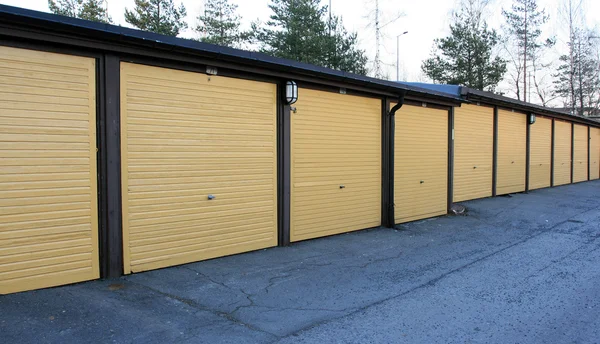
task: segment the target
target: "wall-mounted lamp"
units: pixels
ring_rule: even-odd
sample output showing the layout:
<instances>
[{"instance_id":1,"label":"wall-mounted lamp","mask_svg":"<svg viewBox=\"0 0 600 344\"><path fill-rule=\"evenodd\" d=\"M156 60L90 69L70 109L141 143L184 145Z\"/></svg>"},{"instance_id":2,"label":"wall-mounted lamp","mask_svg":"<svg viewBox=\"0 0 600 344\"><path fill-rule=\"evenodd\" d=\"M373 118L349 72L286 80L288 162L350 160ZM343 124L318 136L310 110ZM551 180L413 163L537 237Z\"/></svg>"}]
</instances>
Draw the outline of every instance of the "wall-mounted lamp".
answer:
<instances>
[{"instance_id":1,"label":"wall-mounted lamp","mask_svg":"<svg viewBox=\"0 0 600 344\"><path fill-rule=\"evenodd\" d=\"M529 124L531 125L535 123L536 121L536 115L534 114L530 114L529 117Z\"/></svg>"},{"instance_id":2,"label":"wall-mounted lamp","mask_svg":"<svg viewBox=\"0 0 600 344\"><path fill-rule=\"evenodd\" d=\"M285 93L286 99L286 103L290 105L295 103L297 101L298 97L298 87L295 81L287 81L286 84L286 95Z\"/></svg>"}]
</instances>

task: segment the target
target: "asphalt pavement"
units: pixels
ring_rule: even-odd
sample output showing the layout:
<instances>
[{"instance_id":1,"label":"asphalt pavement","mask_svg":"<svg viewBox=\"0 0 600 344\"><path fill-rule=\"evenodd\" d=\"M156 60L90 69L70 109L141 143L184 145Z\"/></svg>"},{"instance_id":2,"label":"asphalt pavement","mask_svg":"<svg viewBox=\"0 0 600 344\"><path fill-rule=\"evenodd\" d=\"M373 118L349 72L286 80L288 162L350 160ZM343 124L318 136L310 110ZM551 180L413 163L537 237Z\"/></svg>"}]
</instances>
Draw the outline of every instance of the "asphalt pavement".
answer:
<instances>
[{"instance_id":1,"label":"asphalt pavement","mask_svg":"<svg viewBox=\"0 0 600 344\"><path fill-rule=\"evenodd\" d=\"M466 202L467 216L446 216L402 225L397 229L382 228L345 234L293 244L289 247L275 248L126 276L119 279L95 281L48 289L0 296L0 343L488 343L600 343L600 180L512 195Z\"/></svg>"}]
</instances>

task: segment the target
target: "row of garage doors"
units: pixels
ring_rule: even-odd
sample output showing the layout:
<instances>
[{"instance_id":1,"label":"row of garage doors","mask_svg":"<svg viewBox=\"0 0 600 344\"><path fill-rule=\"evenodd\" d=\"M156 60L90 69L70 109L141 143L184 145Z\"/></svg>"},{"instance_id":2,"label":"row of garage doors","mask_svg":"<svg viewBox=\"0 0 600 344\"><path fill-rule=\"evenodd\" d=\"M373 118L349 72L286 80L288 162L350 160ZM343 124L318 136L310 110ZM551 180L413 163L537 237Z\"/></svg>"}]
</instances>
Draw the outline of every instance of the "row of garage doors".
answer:
<instances>
[{"instance_id":1,"label":"row of garage doors","mask_svg":"<svg viewBox=\"0 0 600 344\"><path fill-rule=\"evenodd\" d=\"M275 246L278 242L278 169L277 88L275 84L122 62L120 71L121 177L123 248L123 270L127 274ZM0 290L2 294L99 278L95 59L4 47L0 47L0 191ZM382 225L382 99L303 88L291 117L290 240L297 241ZM422 105L405 105L396 113L395 126L394 186L395 222L399 223L446 214L448 197L448 132L454 134L454 202L492 196L494 115L491 107L466 105L455 109L454 131L449 130L449 110ZM540 117L531 128L530 189L562 184L571 182L571 135L574 134L573 181L587 180L588 127L555 120L554 166L551 170L552 120ZM502 110L498 117L498 194L525 191L526 115ZM600 129L591 128L590 179L598 179L600 151Z\"/></svg>"}]
</instances>

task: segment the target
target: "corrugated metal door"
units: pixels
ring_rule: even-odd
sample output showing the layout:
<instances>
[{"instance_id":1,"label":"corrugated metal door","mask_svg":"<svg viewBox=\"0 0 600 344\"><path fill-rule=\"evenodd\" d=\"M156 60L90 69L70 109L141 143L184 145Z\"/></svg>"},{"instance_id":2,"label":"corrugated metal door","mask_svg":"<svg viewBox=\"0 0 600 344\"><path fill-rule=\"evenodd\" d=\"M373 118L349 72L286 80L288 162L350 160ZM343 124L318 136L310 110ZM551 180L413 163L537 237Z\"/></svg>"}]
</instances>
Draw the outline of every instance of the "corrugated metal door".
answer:
<instances>
[{"instance_id":1,"label":"corrugated metal door","mask_svg":"<svg viewBox=\"0 0 600 344\"><path fill-rule=\"evenodd\" d=\"M447 214L448 146L448 111L423 107L405 105L395 113L394 175L394 184L395 222L402 223Z\"/></svg>"},{"instance_id":2,"label":"corrugated metal door","mask_svg":"<svg viewBox=\"0 0 600 344\"><path fill-rule=\"evenodd\" d=\"M299 98L295 106L297 111L291 114L291 143L292 147L291 158L291 242L379 226L381 222L381 99L348 95L302 88L299 92Z\"/></svg>"},{"instance_id":3,"label":"corrugated metal door","mask_svg":"<svg viewBox=\"0 0 600 344\"><path fill-rule=\"evenodd\" d=\"M600 179L600 128L590 128L590 172L589 170L590 176L590 180Z\"/></svg>"},{"instance_id":4,"label":"corrugated metal door","mask_svg":"<svg viewBox=\"0 0 600 344\"><path fill-rule=\"evenodd\" d=\"M136 272L180 264L269 247L277 245L276 110L276 86L272 84L127 63L121 63L121 127L124 263L125 273Z\"/></svg>"},{"instance_id":5,"label":"corrugated metal door","mask_svg":"<svg viewBox=\"0 0 600 344\"><path fill-rule=\"evenodd\" d=\"M571 123L557 120L555 120L555 136L554 159L554 185L560 185L569 184L571 180Z\"/></svg>"},{"instance_id":6,"label":"corrugated metal door","mask_svg":"<svg viewBox=\"0 0 600 344\"><path fill-rule=\"evenodd\" d=\"M453 201L457 202L492 196L493 150L493 128L494 112L493 108L482 106L464 104L460 107L455 108L454 123L454 176Z\"/></svg>"},{"instance_id":7,"label":"corrugated metal door","mask_svg":"<svg viewBox=\"0 0 600 344\"><path fill-rule=\"evenodd\" d=\"M512 112L504 110L498 110L498 145L497 188L496 193L499 195L525 191L526 167L526 135L527 115L520 113Z\"/></svg>"},{"instance_id":8,"label":"corrugated metal door","mask_svg":"<svg viewBox=\"0 0 600 344\"><path fill-rule=\"evenodd\" d=\"M552 121L551 119L538 116L535 123L530 126L530 161L529 184L529 188L530 190L549 187L551 183L551 171L552 127Z\"/></svg>"},{"instance_id":9,"label":"corrugated metal door","mask_svg":"<svg viewBox=\"0 0 600 344\"><path fill-rule=\"evenodd\" d=\"M588 178L588 126L574 124L574 155L573 178L573 182L577 182L586 181Z\"/></svg>"},{"instance_id":10,"label":"corrugated metal door","mask_svg":"<svg viewBox=\"0 0 600 344\"><path fill-rule=\"evenodd\" d=\"M0 191L0 294L60 285L99 278L96 153L96 112L95 59L4 47L0 47Z\"/></svg>"}]
</instances>

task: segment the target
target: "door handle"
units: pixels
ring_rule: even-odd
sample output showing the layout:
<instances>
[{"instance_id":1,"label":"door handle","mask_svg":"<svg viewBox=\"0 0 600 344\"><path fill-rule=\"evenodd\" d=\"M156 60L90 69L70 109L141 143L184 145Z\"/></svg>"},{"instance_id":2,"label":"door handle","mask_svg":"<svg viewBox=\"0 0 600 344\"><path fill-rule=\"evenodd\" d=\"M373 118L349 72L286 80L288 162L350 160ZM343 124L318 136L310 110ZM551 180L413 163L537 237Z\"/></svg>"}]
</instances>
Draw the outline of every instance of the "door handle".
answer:
<instances>
[{"instance_id":1,"label":"door handle","mask_svg":"<svg viewBox=\"0 0 600 344\"><path fill-rule=\"evenodd\" d=\"M339 187L340 189L344 189L345 187L345 185L340 185Z\"/></svg>"}]
</instances>

